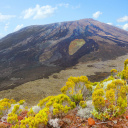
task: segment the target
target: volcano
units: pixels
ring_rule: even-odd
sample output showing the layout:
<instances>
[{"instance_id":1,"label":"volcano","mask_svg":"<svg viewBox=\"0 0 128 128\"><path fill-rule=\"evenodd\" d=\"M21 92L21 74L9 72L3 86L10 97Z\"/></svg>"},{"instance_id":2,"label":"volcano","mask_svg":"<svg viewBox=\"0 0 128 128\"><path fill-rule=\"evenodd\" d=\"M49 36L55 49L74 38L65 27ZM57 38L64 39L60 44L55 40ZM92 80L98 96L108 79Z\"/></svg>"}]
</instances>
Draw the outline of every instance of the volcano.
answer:
<instances>
[{"instance_id":1,"label":"volcano","mask_svg":"<svg viewBox=\"0 0 128 128\"><path fill-rule=\"evenodd\" d=\"M13 88L25 82L46 77L48 77L51 73L58 72L63 69L73 66L80 62L86 62L90 61L99 60L105 61L106 60L115 59L116 57L124 55L128 53L128 32L124 30L118 28L92 19L81 19L83 20L65 22L49 24L45 25L35 25L24 28L16 32L10 34L0 40L0 90L6 89Z\"/></svg>"}]
</instances>

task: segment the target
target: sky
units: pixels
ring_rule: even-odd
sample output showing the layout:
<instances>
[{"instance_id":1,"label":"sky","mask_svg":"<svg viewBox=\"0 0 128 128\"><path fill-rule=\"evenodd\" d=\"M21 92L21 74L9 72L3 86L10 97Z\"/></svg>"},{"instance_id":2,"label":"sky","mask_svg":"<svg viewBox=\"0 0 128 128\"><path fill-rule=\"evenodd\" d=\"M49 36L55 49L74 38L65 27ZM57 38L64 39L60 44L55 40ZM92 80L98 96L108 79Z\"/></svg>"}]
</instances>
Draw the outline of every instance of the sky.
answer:
<instances>
[{"instance_id":1,"label":"sky","mask_svg":"<svg viewBox=\"0 0 128 128\"><path fill-rule=\"evenodd\" d=\"M88 18L92 18L101 22L107 23L107 24L115 26L125 30L128 31L128 0L0 0L0 38L4 37L5 36L10 33L12 33L19 30L24 27L26 27L32 25L42 25L59 22L70 21L78 20Z\"/></svg>"}]
</instances>

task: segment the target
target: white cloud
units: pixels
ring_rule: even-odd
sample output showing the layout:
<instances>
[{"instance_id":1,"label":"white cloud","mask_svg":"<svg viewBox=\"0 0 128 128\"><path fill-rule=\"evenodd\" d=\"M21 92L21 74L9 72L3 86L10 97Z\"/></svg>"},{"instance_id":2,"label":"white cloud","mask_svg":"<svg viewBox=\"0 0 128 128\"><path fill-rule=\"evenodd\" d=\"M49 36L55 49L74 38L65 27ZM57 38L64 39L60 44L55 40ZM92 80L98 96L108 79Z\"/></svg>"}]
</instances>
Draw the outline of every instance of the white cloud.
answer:
<instances>
[{"instance_id":1,"label":"white cloud","mask_svg":"<svg viewBox=\"0 0 128 128\"><path fill-rule=\"evenodd\" d=\"M22 29L24 25L22 23L21 25L17 25L15 29L13 30L16 31L17 31L21 29L21 27Z\"/></svg>"},{"instance_id":2,"label":"white cloud","mask_svg":"<svg viewBox=\"0 0 128 128\"><path fill-rule=\"evenodd\" d=\"M24 11L23 12L24 15L23 18L26 19L33 17L31 18L35 19L41 19L46 18L50 16L54 13L57 8L58 7L52 7L49 5L44 6L36 5L36 7L34 8L30 8Z\"/></svg>"},{"instance_id":3,"label":"white cloud","mask_svg":"<svg viewBox=\"0 0 128 128\"><path fill-rule=\"evenodd\" d=\"M57 6L64 7L68 8L69 6L69 4L67 3L60 3L62 4L58 4Z\"/></svg>"},{"instance_id":4,"label":"white cloud","mask_svg":"<svg viewBox=\"0 0 128 128\"><path fill-rule=\"evenodd\" d=\"M93 18L98 18L101 14L102 16L102 12L98 11L93 14Z\"/></svg>"},{"instance_id":5,"label":"white cloud","mask_svg":"<svg viewBox=\"0 0 128 128\"><path fill-rule=\"evenodd\" d=\"M112 23L108 23L106 24L113 25Z\"/></svg>"},{"instance_id":6,"label":"white cloud","mask_svg":"<svg viewBox=\"0 0 128 128\"><path fill-rule=\"evenodd\" d=\"M4 15L0 13L0 22L3 21L8 20L17 16L13 15Z\"/></svg>"},{"instance_id":7,"label":"white cloud","mask_svg":"<svg viewBox=\"0 0 128 128\"><path fill-rule=\"evenodd\" d=\"M124 24L126 25L122 25L124 26L122 27L124 30L128 30L128 23Z\"/></svg>"},{"instance_id":8,"label":"white cloud","mask_svg":"<svg viewBox=\"0 0 128 128\"><path fill-rule=\"evenodd\" d=\"M128 23L127 23L123 25L115 25L118 27L125 30L128 30Z\"/></svg>"},{"instance_id":9,"label":"white cloud","mask_svg":"<svg viewBox=\"0 0 128 128\"><path fill-rule=\"evenodd\" d=\"M124 16L124 17L117 19L117 22L127 22L128 20L128 16Z\"/></svg>"},{"instance_id":10,"label":"white cloud","mask_svg":"<svg viewBox=\"0 0 128 128\"><path fill-rule=\"evenodd\" d=\"M8 28L10 23L6 23L4 29L6 32Z\"/></svg>"}]
</instances>

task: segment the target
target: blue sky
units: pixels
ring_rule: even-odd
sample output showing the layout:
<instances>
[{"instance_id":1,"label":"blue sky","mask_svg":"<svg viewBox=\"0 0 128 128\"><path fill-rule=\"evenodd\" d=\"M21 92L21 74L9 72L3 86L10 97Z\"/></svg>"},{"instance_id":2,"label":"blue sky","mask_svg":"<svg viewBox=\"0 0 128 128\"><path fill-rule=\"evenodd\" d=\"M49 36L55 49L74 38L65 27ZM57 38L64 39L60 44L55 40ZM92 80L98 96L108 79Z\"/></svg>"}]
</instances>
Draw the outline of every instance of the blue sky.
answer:
<instances>
[{"instance_id":1,"label":"blue sky","mask_svg":"<svg viewBox=\"0 0 128 128\"><path fill-rule=\"evenodd\" d=\"M14 32L24 27L32 25L41 25L58 22L68 21L79 20L79 19L92 18L101 22L108 23L108 24L116 26L128 31L128 0L0 0L0 38L4 37L5 36L10 33Z\"/></svg>"}]
</instances>

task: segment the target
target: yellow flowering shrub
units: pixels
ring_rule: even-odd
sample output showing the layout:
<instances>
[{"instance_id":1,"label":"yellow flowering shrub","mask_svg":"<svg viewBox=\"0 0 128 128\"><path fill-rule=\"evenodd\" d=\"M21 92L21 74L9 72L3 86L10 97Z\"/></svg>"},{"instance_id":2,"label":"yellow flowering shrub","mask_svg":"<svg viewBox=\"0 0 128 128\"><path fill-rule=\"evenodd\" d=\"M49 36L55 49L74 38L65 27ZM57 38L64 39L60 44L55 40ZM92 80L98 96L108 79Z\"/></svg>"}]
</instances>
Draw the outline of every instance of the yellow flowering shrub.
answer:
<instances>
[{"instance_id":1,"label":"yellow flowering shrub","mask_svg":"<svg viewBox=\"0 0 128 128\"><path fill-rule=\"evenodd\" d=\"M8 123L15 124L18 122L18 118L17 114L13 113L9 113L11 114L8 114L7 121Z\"/></svg>"},{"instance_id":2,"label":"yellow flowering shrub","mask_svg":"<svg viewBox=\"0 0 128 128\"><path fill-rule=\"evenodd\" d=\"M21 128L20 126L20 124L15 124L17 125L12 125L11 128ZM22 128L26 128L27 127L22 127Z\"/></svg>"},{"instance_id":3,"label":"yellow flowering shrub","mask_svg":"<svg viewBox=\"0 0 128 128\"><path fill-rule=\"evenodd\" d=\"M67 112L75 107L76 107L75 102L72 102L70 98L66 95L65 94L61 94L56 96L51 96L46 98L42 100L41 99L38 105L39 106L42 108L49 107L47 108L52 108L50 112L54 115L59 116L61 116L62 113L67 113Z\"/></svg>"},{"instance_id":4,"label":"yellow flowering shrub","mask_svg":"<svg viewBox=\"0 0 128 128\"><path fill-rule=\"evenodd\" d=\"M125 97L125 99L120 96L119 96L117 100L117 105L119 109L118 115L119 115L123 114L126 110L127 105L127 101Z\"/></svg>"},{"instance_id":5,"label":"yellow flowering shrub","mask_svg":"<svg viewBox=\"0 0 128 128\"><path fill-rule=\"evenodd\" d=\"M106 79L105 79L99 83L107 82L108 81L116 79L112 76L110 76Z\"/></svg>"},{"instance_id":6,"label":"yellow flowering shrub","mask_svg":"<svg viewBox=\"0 0 128 128\"><path fill-rule=\"evenodd\" d=\"M123 76L122 77L123 79L128 80L128 67L126 67L122 72Z\"/></svg>"},{"instance_id":7,"label":"yellow flowering shrub","mask_svg":"<svg viewBox=\"0 0 128 128\"><path fill-rule=\"evenodd\" d=\"M112 89L115 91L115 97L116 103L117 105L117 100L120 94L122 96L123 94L125 98L126 96L126 91L123 90L127 90L126 82L124 80L116 79L117 80L113 80L110 84L107 85L106 91Z\"/></svg>"},{"instance_id":8,"label":"yellow flowering shrub","mask_svg":"<svg viewBox=\"0 0 128 128\"><path fill-rule=\"evenodd\" d=\"M35 113L31 107L29 111L27 114L28 117L34 117L35 115Z\"/></svg>"},{"instance_id":9,"label":"yellow flowering shrub","mask_svg":"<svg viewBox=\"0 0 128 128\"><path fill-rule=\"evenodd\" d=\"M16 101L12 99L10 100L6 98L5 98L1 100L0 101L0 117L1 117L7 113L11 106L11 104L17 103L15 102Z\"/></svg>"},{"instance_id":10,"label":"yellow flowering shrub","mask_svg":"<svg viewBox=\"0 0 128 128\"><path fill-rule=\"evenodd\" d=\"M49 96L47 97L42 100L40 100L40 103L39 101L38 106L43 107L41 106L45 106L48 101L52 98L53 98L53 96Z\"/></svg>"},{"instance_id":11,"label":"yellow flowering shrub","mask_svg":"<svg viewBox=\"0 0 128 128\"><path fill-rule=\"evenodd\" d=\"M21 100L17 103L20 105L23 105L25 102L25 100Z\"/></svg>"},{"instance_id":12,"label":"yellow flowering shrub","mask_svg":"<svg viewBox=\"0 0 128 128\"><path fill-rule=\"evenodd\" d=\"M69 77L66 83L66 85L61 88L61 92L64 94L68 95L72 100L73 101L77 104L80 104L78 103L82 100L85 100L86 99L88 94L91 93L92 89L92 84L89 80L88 82L88 78L86 76L74 77L70 76L72 77Z\"/></svg>"},{"instance_id":13,"label":"yellow flowering shrub","mask_svg":"<svg viewBox=\"0 0 128 128\"><path fill-rule=\"evenodd\" d=\"M87 106L86 101L80 101L79 105L83 108L85 108Z\"/></svg>"},{"instance_id":14,"label":"yellow flowering shrub","mask_svg":"<svg viewBox=\"0 0 128 128\"><path fill-rule=\"evenodd\" d=\"M64 106L60 104L54 103L53 106L53 115L62 116L63 113L67 113L70 109L71 111L71 107L66 106L68 105Z\"/></svg>"},{"instance_id":15,"label":"yellow flowering shrub","mask_svg":"<svg viewBox=\"0 0 128 128\"><path fill-rule=\"evenodd\" d=\"M93 104L96 110L100 112L104 110L105 102L105 100L103 96L104 96L104 92L103 88L99 88L101 89L97 89L93 92L92 97Z\"/></svg>"},{"instance_id":16,"label":"yellow flowering shrub","mask_svg":"<svg viewBox=\"0 0 128 128\"><path fill-rule=\"evenodd\" d=\"M104 85L100 83L99 83L95 86L94 91L96 91L98 89L102 89ZM95 95L95 92L93 92L93 95Z\"/></svg>"},{"instance_id":17,"label":"yellow flowering shrub","mask_svg":"<svg viewBox=\"0 0 128 128\"><path fill-rule=\"evenodd\" d=\"M124 62L124 67L123 72L122 70L119 74L118 72L118 76L122 77L120 78L122 79L126 79L124 80L128 81L128 65L127 67L128 63L128 59L127 58Z\"/></svg>"},{"instance_id":18,"label":"yellow flowering shrub","mask_svg":"<svg viewBox=\"0 0 128 128\"><path fill-rule=\"evenodd\" d=\"M128 59L127 58L124 62L124 71L126 68L128 63Z\"/></svg>"},{"instance_id":19,"label":"yellow flowering shrub","mask_svg":"<svg viewBox=\"0 0 128 128\"><path fill-rule=\"evenodd\" d=\"M116 79L114 80L110 83L107 86L105 90L103 90L103 88L99 85L97 85L92 95L94 108L95 108L93 112L92 113L94 116L95 117L102 120L108 118L106 119L111 119L116 116L123 114L126 110L127 104L127 99L126 94L128 89L126 85L126 82L124 80Z\"/></svg>"},{"instance_id":20,"label":"yellow flowering shrub","mask_svg":"<svg viewBox=\"0 0 128 128\"><path fill-rule=\"evenodd\" d=\"M106 92L106 98L109 102L110 101L111 104L114 104L115 98L115 91L112 89L108 90Z\"/></svg>"},{"instance_id":21,"label":"yellow flowering shrub","mask_svg":"<svg viewBox=\"0 0 128 128\"><path fill-rule=\"evenodd\" d=\"M12 113L16 113L19 114L19 109L20 105L16 104L13 109L12 112Z\"/></svg>"},{"instance_id":22,"label":"yellow flowering shrub","mask_svg":"<svg viewBox=\"0 0 128 128\"><path fill-rule=\"evenodd\" d=\"M83 100L83 95L81 93L77 93L76 95L71 96L72 101L76 103L76 104L80 104L78 103Z\"/></svg>"},{"instance_id":23,"label":"yellow flowering shrub","mask_svg":"<svg viewBox=\"0 0 128 128\"><path fill-rule=\"evenodd\" d=\"M49 108L48 109L47 107L39 111L39 113L37 113L34 117L32 116L28 117L23 120L21 120L21 123L20 128L36 128L41 127L42 128L46 125L47 125L48 120Z\"/></svg>"},{"instance_id":24,"label":"yellow flowering shrub","mask_svg":"<svg viewBox=\"0 0 128 128\"><path fill-rule=\"evenodd\" d=\"M7 118L7 122L13 125L17 123L18 121L18 114L19 116L22 111L22 109L20 109L20 105L19 104L15 104L13 107L12 112L8 114ZM18 126L17 124L14 128L18 127ZM18 101L17 103L19 103Z\"/></svg>"},{"instance_id":25,"label":"yellow flowering shrub","mask_svg":"<svg viewBox=\"0 0 128 128\"><path fill-rule=\"evenodd\" d=\"M112 76L116 74L117 72L117 70L116 69L112 69L111 72L111 74Z\"/></svg>"},{"instance_id":26,"label":"yellow flowering shrub","mask_svg":"<svg viewBox=\"0 0 128 128\"><path fill-rule=\"evenodd\" d=\"M104 92L103 88L99 87L98 89L98 87L96 88L95 89L92 95L92 98L95 98L97 96L104 96Z\"/></svg>"}]
</instances>

